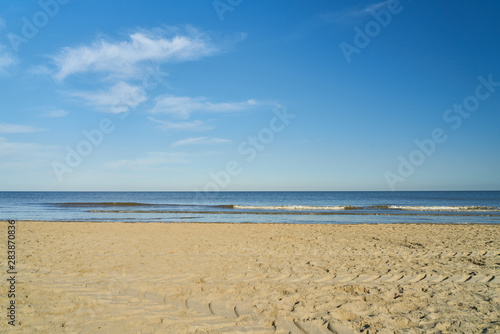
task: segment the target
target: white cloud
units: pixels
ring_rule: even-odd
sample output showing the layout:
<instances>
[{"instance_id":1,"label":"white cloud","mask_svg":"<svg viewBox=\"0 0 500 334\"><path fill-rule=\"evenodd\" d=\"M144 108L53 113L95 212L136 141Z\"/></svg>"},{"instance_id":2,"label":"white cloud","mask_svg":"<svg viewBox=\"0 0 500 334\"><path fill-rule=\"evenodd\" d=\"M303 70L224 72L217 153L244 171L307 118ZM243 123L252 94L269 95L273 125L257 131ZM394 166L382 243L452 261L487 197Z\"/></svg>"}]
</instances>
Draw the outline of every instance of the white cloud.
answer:
<instances>
[{"instance_id":1,"label":"white cloud","mask_svg":"<svg viewBox=\"0 0 500 334\"><path fill-rule=\"evenodd\" d=\"M7 139L3 137L0 137L0 156L4 157L13 154L18 153L21 151L31 150L34 151L44 146L35 143L31 143L11 142L7 141Z\"/></svg>"},{"instance_id":2,"label":"white cloud","mask_svg":"<svg viewBox=\"0 0 500 334\"><path fill-rule=\"evenodd\" d=\"M49 75L53 72L45 65L38 65L34 66L28 67L26 71L30 74L37 75L42 75L44 76Z\"/></svg>"},{"instance_id":3,"label":"white cloud","mask_svg":"<svg viewBox=\"0 0 500 334\"><path fill-rule=\"evenodd\" d=\"M14 58L11 56L7 54L3 54L1 55L0 56L0 69L2 69L11 65L14 64Z\"/></svg>"},{"instance_id":4,"label":"white cloud","mask_svg":"<svg viewBox=\"0 0 500 334\"><path fill-rule=\"evenodd\" d=\"M10 66L14 64L15 64L16 60L14 56L8 52L3 50L6 48L2 45L0 45L0 71L1 71Z\"/></svg>"},{"instance_id":5,"label":"white cloud","mask_svg":"<svg viewBox=\"0 0 500 334\"><path fill-rule=\"evenodd\" d=\"M85 72L104 72L114 74L122 78L136 77L140 71L140 64L146 62L173 62L197 59L214 53L216 49L210 42L209 38L190 27L183 35L179 34L169 37L165 37L166 31L158 29L154 32L144 30L130 34L127 41L109 42L101 39L89 45L71 48L67 46L57 55L52 58L58 69L54 77L60 81L73 74Z\"/></svg>"},{"instance_id":6,"label":"white cloud","mask_svg":"<svg viewBox=\"0 0 500 334\"><path fill-rule=\"evenodd\" d=\"M160 124L159 128L163 130L186 130L195 131L212 130L214 127L207 125L203 122L199 120L190 121L182 122L174 122L158 120L153 117L148 117L148 119L156 123Z\"/></svg>"},{"instance_id":7,"label":"white cloud","mask_svg":"<svg viewBox=\"0 0 500 334\"><path fill-rule=\"evenodd\" d=\"M6 46L2 44L0 44L0 71L3 71L5 68L10 66L16 63L16 57L11 53L13 52L8 51ZM0 31L4 30L6 27L6 23L4 19L0 17Z\"/></svg>"},{"instance_id":8,"label":"white cloud","mask_svg":"<svg viewBox=\"0 0 500 334\"><path fill-rule=\"evenodd\" d=\"M127 159L115 161L107 162L104 166L110 169L126 168L131 169L139 169L155 167L167 164L176 164L189 162L185 159L185 154L181 153L157 152L148 152L147 157L138 159L128 160Z\"/></svg>"},{"instance_id":9,"label":"white cloud","mask_svg":"<svg viewBox=\"0 0 500 334\"><path fill-rule=\"evenodd\" d=\"M9 171L30 170L36 170L42 168L48 168L50 161L56 157L55 150L58 149L54 146L47 146L36 143L10 142L6 139L0 136L0 169L5 169Z\"/></svg>"},{"instance_id":10,"label":"white cloud","mask_svg":"<svg viewBox=\"0 0 500 334\"><path fill-rule=\"evenodd\" d=\"M386 0L379 2L368 5L364 7L352 7L334 12L328 13L321 15L322 19L329 23L344 24L355 24L369 15L373 11L379 10L381 8L387 6L390 0Z\"/></svg>"},{"instance_id":11,"label":"white cloud","mask_svg":"<svg viewBox=\"0 0 500 334\"><path fill-rule=\"evenodd\" d=\"M101 110L112 113L118 113L127 112L130 108L134 108L148 99L144 90L140 87L131 85L123 81L121 81L112 86L108 91L92 92L75 92L70 95L86 100L90 104L99 107Z\"/></svg>"},{"instance_id":12,"label":"white cloud","mask_svg":"<svg viewBox=\"0 0 500 334\"><path fill-rule=\"evenodd\" d=\"M45 116L53 118L56 118L63 117L69 114L69 112L65 110L61 109L56 109L58 110L53 110L46 113L45 112Z\"/></svg>"},{"instance_id":13,"label":"white cloud","mask_svg":"<svg viewBox=\"0 0 500 334\"><path fill-rule=\"evenodd\" d=\"M45 129L35 127L27 125L21 125L5 123L0 123L0 133L6 134L15 133L30 133L44 131Z\"/></svg>"},{"instance_id":14,"label":"white cloud","mask_svg":"<svg viewBox=\"0 0 500 334\"><path fill-rule=\"evenodd\" d=\"M182 140L177 141L172 144L172 147L184 146L189 145L203 145L220 144L232 142L230 140L226 139L219 138L201 137L197 137L195 138L190 138Z\"/></svg>"},{"instance_id":15,"label":"white cloud","mask_svg":"<svg viewBox=\"0 0 500 334\"><path fill-rule=\"evenodd\" d=\"M168 95L164 95L157 98L155 106L149 111L152 113L164 113L171 114L179 118L187 119L192 112L200 111L211 112L231 112L244 110L259 105L260 103L252 99L241 102L234 102L214 103L209 101L203 97L198 97L194 98L188 97L183 97Z\"/></svg>"}]
</instances>

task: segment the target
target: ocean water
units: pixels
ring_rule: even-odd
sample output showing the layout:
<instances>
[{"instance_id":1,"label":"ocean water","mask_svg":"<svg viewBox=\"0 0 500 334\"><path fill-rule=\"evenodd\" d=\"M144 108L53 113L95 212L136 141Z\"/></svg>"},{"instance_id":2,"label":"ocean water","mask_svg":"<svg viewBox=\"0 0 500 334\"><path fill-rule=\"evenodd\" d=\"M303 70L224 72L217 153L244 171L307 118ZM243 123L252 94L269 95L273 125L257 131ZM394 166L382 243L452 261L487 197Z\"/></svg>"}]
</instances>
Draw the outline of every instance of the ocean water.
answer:
<instances>
[{"instance_id":1,"label":"ocean water","mask_svg":"<svg viewBox=\"0 0 500 334\"><path fill-rule=\"evenodd\" d=\"M178 192L0 192L0 219L56 221L155 222L220 222L249 223L316 223L339 224L376 223L477 223L500 224L500 191L470 191L432 192L218 192L214 193Z\"/></svg>"}]
</instances>

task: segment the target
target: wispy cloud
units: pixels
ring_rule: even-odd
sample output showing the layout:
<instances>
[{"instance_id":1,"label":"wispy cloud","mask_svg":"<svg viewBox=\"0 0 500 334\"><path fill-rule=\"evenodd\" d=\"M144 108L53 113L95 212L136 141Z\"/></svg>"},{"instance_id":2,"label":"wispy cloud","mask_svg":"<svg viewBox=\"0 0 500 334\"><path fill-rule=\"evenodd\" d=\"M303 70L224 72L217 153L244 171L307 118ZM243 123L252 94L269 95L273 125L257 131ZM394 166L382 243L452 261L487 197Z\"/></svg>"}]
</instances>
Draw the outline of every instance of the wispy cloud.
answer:
<instances>
[{"instance_id":1,"label":"wispy cloud","mask_svg":"<svg viewBox=\"0 0 500 334\"><path fill-rule=\"evenodd\" d=\"M69 114L69 112L65 110L61 109L55 109L57 110L52 110L45 113L44 114L45 117L56 118L64 117L65 116Z\"/></svg>"},{"instance_id":2,"label":"wispy cloud","mask_svg":"<svg viewBox=\"0 0 500 334\"><path fill-rule=\"evenodd\" d=\"M27 125L23 125L4 123L0 123L0 133L2 134L23 133L31 133L36 132L45 131L45 129L35 127Z\"/></svg>"},{"instance_id":3,"label":"wispy cloud","mask_svg":"<svg viewBox=\"0 0 500 334\"><path fill-rule=\"evenodd\" d=\"M134 108L148 99L146 94L143 88L139 86L135 86L123 81L121 81L110 87L107 91L89 92L74 92L69 95L83 99L89 104L97 107L103 111L113 113L120 113L127 112L130 108Z\"/></svg>"},{"instance_id":4,"label":"wispy cloud","mask_svg":"<svg viewBox=\"0 0 500 334\"><path fill-rule=\"evenodd\" d=\"M39 144L33 143L9 142L6 138L2 137L0 137L0 156L5 157L5 156L13 154L20 151L40 149L38 148L43 147Z\"/></svg>"},{"instance_id":5,"label":"wispy cloud","mask_svg":"<svg viewBox=\"0 0 500 334\"><path fill-rule=\"evenodd\" d=\"M10 55L4 54L5 55L0 55L0 71L2 71L6 68L15 63L14 58L13 59Z\"/></svg>"},{"instance_id":6,"label":"wispy cloud","mask_svg":"<svg viewBox=\"0 0 500 334\"><path fill-rule=\"evenodd\" d=\"M33 75L38 75L47 76L51 74L52 72L52 70L48 67L45 65L33 65L35 66L31 66L26 69L26 72Z\"/></svg>"},{"instance_id":7,"label":"wispy cloud","mask_svg":"<svg viewBox=\"0 0 500 334\"><path fill-rule=\"evenodd\" d=\"M194 138L190 138L177 141L172 144L172 148L173 147L192 145L205 145L220 144L227 143L231 142L231 140L219 138L203 137L198 137Z\"/></svg>"},{"instance_id":8,"label":"wispy cloud","mask_svg":"<svg viewBox=\"0 0 500 334\"><path fill-rule=\"evenodd\" d=\"M145 158L132 159L130 160L126 159L122 160L107 162L105 165L106 168L113 169L123 168L134 169L142 169L147 168L156 167L168 164L177 164L189 162L188 161L185 154L181 153L159 152L148 152Z\"/></svg>"},{"instance_id":9,"label":"wispy cloud","mask_svg":"<svg viewBox=\"0 0 500 334\"><path fill-rule=\"evenodd\" d=\"M5 47L1 45L0 46L0 71L2 71L6 68L16 63L16 60L14 56L7 51L5 51Z\"/></svg>"},{"instance_id":10,"label":"wispy cloud","mask_svg":"<svg viewBox=\"0 0 500 334\"><path fill-rule=\"evenodd\" d=\"M373 11L379 10L381 8L387 6L390 0L385 0L380 2L375 3L362 7L357 6L333 12L326 13L321 15L321 18L328 23L332 23L344 25L345 24L355 24L366 18Z\"/></svg>"},{"instance_id":11,"label":"wispy cloud","mask_svg":"<svg viewBox=\"0 0 500 334\"><path fill-rule=\"evenodd\" d=\"M260 104L257 101L252 99L241 102L231 102L215 103L210 101L203 97L198 97L194 98L190 97L184 97L168 95L164 95L157 98L155 106L149 111L152 113L163 113L170 114L176 117L185 119L189 118L191 113L200 111L211 112L232 112L245 110Z\"/></svg>"},{"instance_id":12,"label":"wispy cloud","mask_svg":"<svg viewBox=\"0 0 500 334\"><path fill-rule=\"evenodd\" d=\"M102 39L91 44L77 47L67 47L51 59L57 67L56 79L62 80L71 75L84 72L100 72L112 74L122 78L136 77L140 70L140 65L146 62L176 62L197 59L211 54L217 51L206 34L201 33L195 29L189 28L183 33L173 28L168 31L160 29L153 31L142 30L130 34L125 41L110 42Z\"/></svg>"},{"instance_id":13,"label":"wispy cloud","mask_svg":"<svg viewBox=\"0 0 500 334\"><path fill-rule=\"evenodd\" d=\"M12 53L8 51L6 46L1 44L0 45L0 72L2 72L8 67L16 63L16 58ZM6 28L6 22L1 16L0 19L0 32L2 32L2 35L6 33L2 31Z\"/></svg>"},{"instance_id":14,"label":"wispy cloud","mask_svg":"<svg viewBox=\"0 0 500 334\"><path fill-rule=\"evenodd\" d=\"M36 143L16 142L12 142L3 137L0 137L0 169L7 168L7 169L26 170L37 170L41 168L48 168L50 160L56 158L56 153L57 147L43 145Z\"/></svg>"},{"instance_id":15,"label":"wispy cloud","mask_svg":"<svg viewBox=\"0 0 500 334\"><path fill-rule=\"evenodd\" d=\"M163 130L179 130L198 131L211 130L215 127L210 126L199 120L181 122L177 122L165 121L159 120L153 117L148 117L148 119L156 123L160 124L159 128Z\"/></svg>"}]
</instances>

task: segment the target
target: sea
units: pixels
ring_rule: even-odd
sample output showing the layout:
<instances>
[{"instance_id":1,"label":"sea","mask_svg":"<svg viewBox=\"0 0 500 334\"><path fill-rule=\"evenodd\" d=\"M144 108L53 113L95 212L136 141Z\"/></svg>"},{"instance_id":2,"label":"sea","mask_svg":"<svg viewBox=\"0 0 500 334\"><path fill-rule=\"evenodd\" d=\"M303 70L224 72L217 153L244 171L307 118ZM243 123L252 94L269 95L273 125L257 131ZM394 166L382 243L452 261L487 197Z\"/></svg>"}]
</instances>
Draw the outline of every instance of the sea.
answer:
<instances>
[{"instance_id":1,"label":"sea","mask_svg":"<svg viewBox=\"0 0 500 334\"><path fill-rule=\"evenodd\" d=\"M423 223L482 224L500 224L500 191L461 191L375 192L292 192L281 192L0 192L0 219L7 220L69 221L170 223L177 222L232 223L287 223L298 224Z\"/></svg>"}]
</instances>

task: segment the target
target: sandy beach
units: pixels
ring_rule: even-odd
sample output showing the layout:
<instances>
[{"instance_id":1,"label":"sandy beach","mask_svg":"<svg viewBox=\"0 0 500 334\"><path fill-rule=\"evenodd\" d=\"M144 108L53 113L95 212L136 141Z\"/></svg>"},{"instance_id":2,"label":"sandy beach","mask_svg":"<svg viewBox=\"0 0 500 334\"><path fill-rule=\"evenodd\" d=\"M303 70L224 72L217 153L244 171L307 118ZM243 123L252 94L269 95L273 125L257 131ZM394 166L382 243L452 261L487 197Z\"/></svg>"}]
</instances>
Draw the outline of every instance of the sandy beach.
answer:
<instances>
[{"instance_id":1,"label":"sandy beach","mask_svg":"<svg viewBox=\"0 0 500 334\"><path fill-rule=\"evenodd\" d=\"M342 225L146 223L36 222L18 221L16 225L16 327L10 326L4 311L0 325L0 333L13 328L22 333L392 333L445 333L450 332L491 333L500 331L500 225L440 225L432 224ZM7 280L7 221L0 224L3 281ZM5 292L0 295L0 304L5 311L10 300Z\"/></svg>"}]
</instances>

